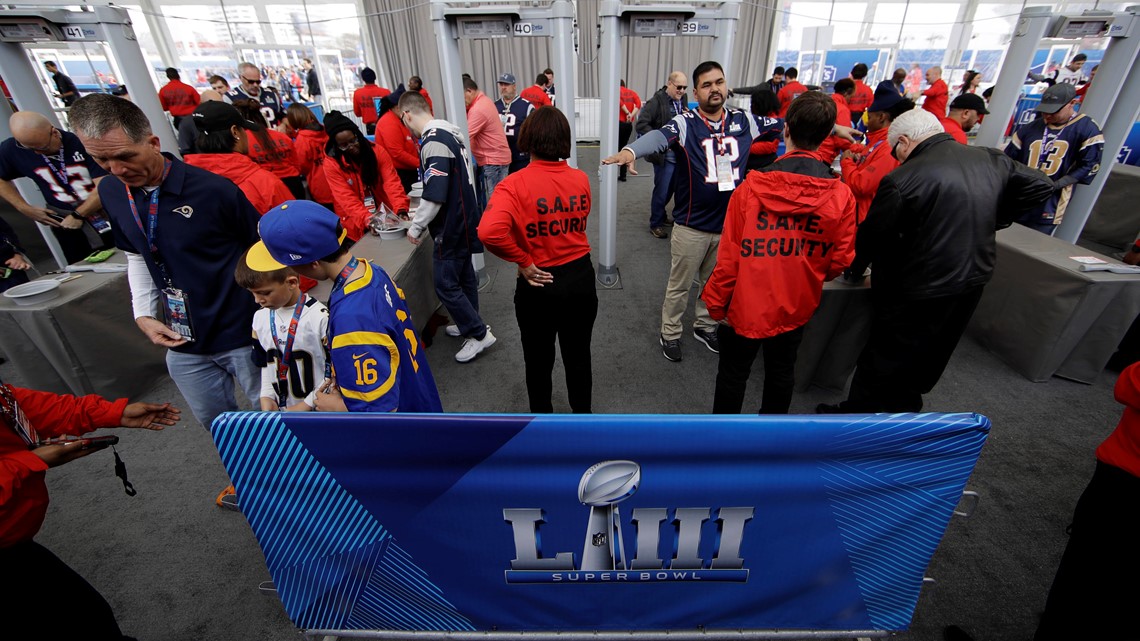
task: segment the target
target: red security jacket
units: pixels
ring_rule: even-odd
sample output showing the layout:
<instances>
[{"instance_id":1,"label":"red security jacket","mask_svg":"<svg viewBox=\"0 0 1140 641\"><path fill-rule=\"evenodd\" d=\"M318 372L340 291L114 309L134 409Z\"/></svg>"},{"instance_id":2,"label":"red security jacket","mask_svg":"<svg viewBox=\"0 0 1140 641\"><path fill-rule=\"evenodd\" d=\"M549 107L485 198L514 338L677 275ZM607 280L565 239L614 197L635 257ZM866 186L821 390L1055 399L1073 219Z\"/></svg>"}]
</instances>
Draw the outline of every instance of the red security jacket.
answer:
<instances>
[{"instance_id":1,"label":"red security jacket","mask_svg":"<svg viewBox=\"0 0 1140 641\"><path fill-rule=\"evenodd\" d=\"M330 204L334 201L324 170L324 164L330 160L325 151L328 140L328 134L322 128L317 130L309 129L297 130L294 142L294 155L299 169L306 180L311 197L316 202L324 204Z\"/></svg>"},{"instance_id":2,"label":"red security jacket","mask_svg":"<svg viewBox=\"0 0 1140 641\"><path fill-rule=\"evenodd\" d=\"M841 152L852 147L852 142L843 139L833 134L827 137L820 146L816 153L819 158L830 165ZM845 97L834 92L831 97L836 106L837 113L835 123L850 128L852 120L851 110Z\"/></svg>"},{"instance_id":3,"label":"red security jacket","mask_svg":"<svg viewBox=\"0 0 1140 641\"><path fill-rule=\"evenodd\" d=\"M712 318L717 321L726 320L737 334L754 339L768 338L804 326L818 307L824 281L838 277L854 258L855 201L848 187L833 177L829 168L810 152L798 151L786 154L764 169L750 172L729 200L715 268L701 295Z\"/></svg>"},{"instance_id":4,"label":"red security jacket","mask_svg":"<svg viewBox=\"0 0 1140 641\"><path fill-rule=\"evenodd\" d=\"M191 86L179 80L171 80L159 90L159 97L163 109L176 117L183 117L191 115L200 103L200 96L197 90Z\"/></svg>"},{"instance_id":5,"label":"red security jacket","mask_svg":"<svg viewBox=\"0 0 1140 641\"><path fill-rule=\"evenodd\" d=\"M791 80L778 93L778 98L780 105L779 118L785 117L788 108L794 99L808 90L806 86L796 80Z\"/></svg>"},{"instance_id":6,"label":"red security jacket","mask_svg":"<svg viewBox=\"0 0 1140 641\"><path fill-rule=\"evenodd\" d=\"M367 232L371 214L364 204L366 189L374 198L377 209L382 202L395 212L409 210L409 200L397 175L391 158L381 145L370 144L378 164L380 184L364 186L359 169L352 163L341 164L338 160L329 157L323 165L333 197L334 209L351 239L358 240Z\"/></svg>"},{"instance_id":7,"label":"red security jacket","mask_svg":"<svg viewBox=\"0 0 1140 641\"><path fill-rule=\"evenodd\" d=\"M365 124L369 124L376 123L378 119L375 103L375 99L383 98L391 94L391 91L386 88L380 87L374 84L367 84L355 90L353 97L353 108L354 114L361 118Z\"/></svg>"},{"instance_id":8,"label":"red security jacket","mask_svg":"<svg viewBox=\"0 0 1140 641\"><path fill-rule=\"evenodd\" d=\"M267 131L271 145L271 149L265 149L258 138L248 131L248 148L247 155L256 163L280 178L290 178L300 176L301 172L296 159L294 142L285 134L270 127Z\"/></svg>"},{"instance_id":9,"label":"red security jacket","mask_svg":"<svg viewBox=\"0 0 1140 641\"><path fill-rule=\"evenodd\" d=\"M1124 369L1116 383L1114 393L1116 400L1125 405L1125 410L1116 428L1096 450L1096 458L1100 461L1118 468L1136 477L1140 477L1140 363L1136 363Z\"/></svg>"},{"instance_id":10,"label":"red security jacket","mask_svg":"<svg viewBox=\"0 0 1140 641\"><path fill-rule=\"evenodd\" d=\"M854 80L855 84L855 94L848 101L851 113L862 113L873 103L874 97L874 93L870 87L865 84L862 80ZM852 126L846 123L840 123L846 126Z\"/></svg>"},{"instance_id":11,"label":"red security jacket","mask_svg":"<svg viewBox=\"0 0 1140 641\"><path fill-rule=\"evenodd\" d=\"M420 167L419 147L408 129L401 121L394 110L390 110L380 118L376 131L376 138L392 158L395 168L403 170L414 170Z\"/></svg>"},{"instance_id":12,"label":"red security jacket","mask_svg":"<svg viewBox=\"0 0 1140 641\"><path fill-rule=\"evenodd\" d=\"M850 188L856 200L856 224L860 224L865 218L883 177L900 165L892 156L887 138L889 129L885 127L867 134L862 160L858 161L848 158L841 159L842 179Z\"/></svg>"},{"instance_id":13,"label":"red security jacket","mask_svg":"<svg viewBox=\"0 0 1140 641\"><path fill-rule=\"evenodd\" d=\"M262 215L283 202L293 199L293 195L279 178L255 163L247 156L237 153L226 154L189 154L184 159L186 163L228 178L238 186L257 210Z\"/></svg>"},{"instance_id":14,"label":"red security jacket","mask_svg":"<svg viewBox=\"0 0 1140 641\"><path fill-rule=\"evenodd\" d=\"M49 501L47 488L44 479L48 465L32 452L18 434L4 420L0 418L0 549L32 539L42 526ZM120 425L123 412L129 401L125 398L111 402L94 395L79 397L9 387L15 399L41 440L66 435L78 436L96 429Z\"/></svg>"}]
</instances>

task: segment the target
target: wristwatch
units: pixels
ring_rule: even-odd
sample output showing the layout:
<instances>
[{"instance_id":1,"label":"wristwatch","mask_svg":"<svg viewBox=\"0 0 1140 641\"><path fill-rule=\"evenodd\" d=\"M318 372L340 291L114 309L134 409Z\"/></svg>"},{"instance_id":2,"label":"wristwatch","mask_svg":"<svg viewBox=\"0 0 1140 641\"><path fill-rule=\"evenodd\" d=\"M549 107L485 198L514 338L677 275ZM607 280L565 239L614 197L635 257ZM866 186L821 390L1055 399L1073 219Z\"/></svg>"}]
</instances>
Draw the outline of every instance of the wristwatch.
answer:
<instances>
[{"instance_id":1,"label":"wristwatch","mask_svg":"<svg viewBox=\"0 0 1140 641\"><path fill-rule=\"evenodd\" d=\"M68 213L68 217L72 217L78 219L82 221L86 221L88 217L80 215L75 211L71 211L69 212Z\"/></svg>"}]
</instances>

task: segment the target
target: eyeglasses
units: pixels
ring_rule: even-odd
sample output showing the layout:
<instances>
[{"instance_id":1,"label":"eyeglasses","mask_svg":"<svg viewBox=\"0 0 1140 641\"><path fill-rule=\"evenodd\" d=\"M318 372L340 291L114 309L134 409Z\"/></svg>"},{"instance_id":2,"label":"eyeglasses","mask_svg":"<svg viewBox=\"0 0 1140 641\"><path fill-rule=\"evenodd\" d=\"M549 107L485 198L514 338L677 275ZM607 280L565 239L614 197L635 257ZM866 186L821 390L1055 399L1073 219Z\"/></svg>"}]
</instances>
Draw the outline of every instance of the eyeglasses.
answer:
<instances>
[{"instance_id":1,"label":"eyeglasses","mask_svg":"<svg viewBox=\"0 0 1140 641\"><path fill-rule=\"evenodd\" d=\"M673 84L674 88L680 91L684 91L689 87L686 85L681 85Z\"/></svg>"},{"instance_id":2,"label":"eyeglasses","mask_svg":"<svg viewBox=\"0 0 1140 641\"><path fill-rule=\"evenodd\" d=\"M896 142L894 146L892 147L890 156L891 155L895 160L900 160L897 154L897 150L900 143L901 145L901 140L897 142Z\"/></svg>"},{"instance_id":3,"label":"eyeglasses","mask_svg":"<svg viewBox=\"0 0 1140 641\"><path fill-rule=\"evenodd\" d=\"M244 81L250 84L260 85L263 81L260 79L256 79L244 78L243 76L243 81Z\"/></svg>"},{"instance_id":4,"label":"eyeglasses","mask_svg":"<svg viewBox=\"0 0 1140 641\"><path fill-rule=\"evenodd\" d=\"M337 144L338 149L342 151L346 151L351 148L355 147L359 148L359 142L355 140L351 142L346 144Z\"/></svg>"},{"instance_id":5,"label":"eyeglasses","mask_svg":"<svg viewBox=\"0 0 1140 641\"><path fill-rule=\"evenodd\" d=\"M47 145L36 147L29 147L17 141L16 145L22 149L39 153L44 153L50 150L53 141L56 136L60 134L59 130L53 127L49 139Z\"/></svg>"}]
</instances>

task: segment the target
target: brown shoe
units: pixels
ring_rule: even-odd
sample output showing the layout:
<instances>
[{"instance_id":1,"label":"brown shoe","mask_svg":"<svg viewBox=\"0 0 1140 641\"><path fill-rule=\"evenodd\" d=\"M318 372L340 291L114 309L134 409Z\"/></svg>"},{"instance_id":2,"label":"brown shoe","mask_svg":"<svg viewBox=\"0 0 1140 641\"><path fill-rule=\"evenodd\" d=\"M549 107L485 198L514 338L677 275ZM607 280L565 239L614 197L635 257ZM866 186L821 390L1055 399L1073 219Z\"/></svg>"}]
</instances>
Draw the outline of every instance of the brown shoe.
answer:
<instances>
[{"instance_id":1,"label":"brown shoe","mask_svg":"<svg viewBox=\"0 0 1140 641\"><path fill-rule=\"evenodd\" d=\"M668 232L662 227L655 227L650 229L650 233L657 238L661 239L665 239L669 237Z\"/></svg>"}]
</instances>

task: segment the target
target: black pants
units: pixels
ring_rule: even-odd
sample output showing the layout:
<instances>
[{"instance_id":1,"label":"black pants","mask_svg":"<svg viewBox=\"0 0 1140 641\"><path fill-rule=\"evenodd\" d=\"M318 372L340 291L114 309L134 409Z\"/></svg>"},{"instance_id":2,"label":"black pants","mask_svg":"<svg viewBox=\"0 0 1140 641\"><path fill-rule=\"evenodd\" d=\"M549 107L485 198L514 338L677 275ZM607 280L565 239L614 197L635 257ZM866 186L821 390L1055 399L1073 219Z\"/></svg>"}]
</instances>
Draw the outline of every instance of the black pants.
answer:
<instances>
[{"instance_id":1,"label":"black pants","mask_svg":"<svg viewBox=\"0 0 1140 641\"><path fill-rule=\"evenodd\" d=\"M93 246L87 235L84 228L76 229L69 229L53 227L52 232L59 244L69 264L81 261L97 249L113 247L113 241L112 232L108 231L105 235L98 236L104 241Z\"/></svg>"},{"instance_id":2,"label":"black pants","mask_svg":"<svg viewBox=\"0 0 1140 641\"><path fill-rule=\"evenodd\" d=\"M619 121L619 150L625 147L628 143L632 135L633 129L633 123ZM619 169L619 177L626 177L628 167L625 165L621 165Z\"/></svg>"},{"instance_id":3,"label":"black pants","mask_svg":"<svg viewBox=\"0 0 1140 641\"><path fill-rule=\"evenodd\" d=\"M417 169L396 169L396 172L399 178L405 193L409 193L412 189L412 185L419 180L419 173Z\"/></svg>"},{"instance_id":4,"label":"black pants","mask_svg":"<svg viewBox=\"0 0 1140 641\"><path fill-rule=\"evenodd\" d=\"M283 178L282 180L293 196L295 200L306 200L308 196L305 186L304 180L300 175L291 177Z\"/></svg>"},{"instance_id":5,"label":"black pants","mask_svg":"<svg viewBox=\"0 0 1140 641\"><path fill-rule=\"evenodd\" d=\"M375 130L377 125L376 121L372 123L366 123L366 134L371 136L375 134Z\"/></svg>"},{"instance_id":6,"label":"black pants","mask_svg":"<svg viewBox=\"0 0 1140 641\"><path fill-rule=\"evenodd\" d=\"M919 300L902 300L886 295L876 295L872 287L873 318L870 338L860 355L847 400L840 404L842 411L856 413L893 412L920 412L923 406L922 395L931 391L942 375L981 297L984 286L978 286L959 294Z\"/></svg>"},{"instance_id":7,"label":"black pants","mask_svg":"<svg viewBox=\"0 0 1140 641\"><path fill-rule=\"evenodd\" d=\"M1095 639L1099 641L1140 640L1140 627L1135 610L1140 600L1140 585L1136 580L1140 567L1140 557L1137 553L1138 540L1135 522L1140 504L1140 479L1118 468L1098 461L1093 477L1077 503L1069 531L1070 537L1052 585L1034 641L1071 641L1077 639Z\"/></svg>"},{"instance_id":8,"label":"black pants","mask_svg":"<svg viewBox=\"0 0 1140 641\"><path fill-rule=\"evenodd\" d=\"M98 591L77 573L46 548L31 540L0 549L0 568L3 568L4 580L0 581L0 618L3 622L3 637L14 639L82 639L96 641L121 641L129 638L122 635L110 606Z\"/></svg>"},{"instance_id":9,"label":"black pants","mask_svg":"<svg viewBox=\"0 0 1140 641\"><path fill-rule=\"evenodd\" d=\"M712 411L716 414L737 414L741 412L751 369L757 355L763 349L765 374L760 414L788 414L794 389L794 368L798 350L805 330L802 326L784 333L764 339L754 339L738 335L731 327L721 324L717 331L720 347L718 370Z\"/></svg>"},{"instance_id":10,"label":"black pants","mask_svg":"<svg viewBox=\"0 0 1140 641\"><path fill-rule=\"evenodd\" d=\"M520 330L525 366L525 375L531 413L552 413L552 375L555 359L555 340L559 345L565 370L568 401L573 413L590 413L592 400L591 339L598 308L598 300L595 288L595 274L590 254L564 265L541 268L553 275L553 282L542 287L532 287L522 276L518 279L514 298L516 317Z\"/></svg>"}]
</instances>

